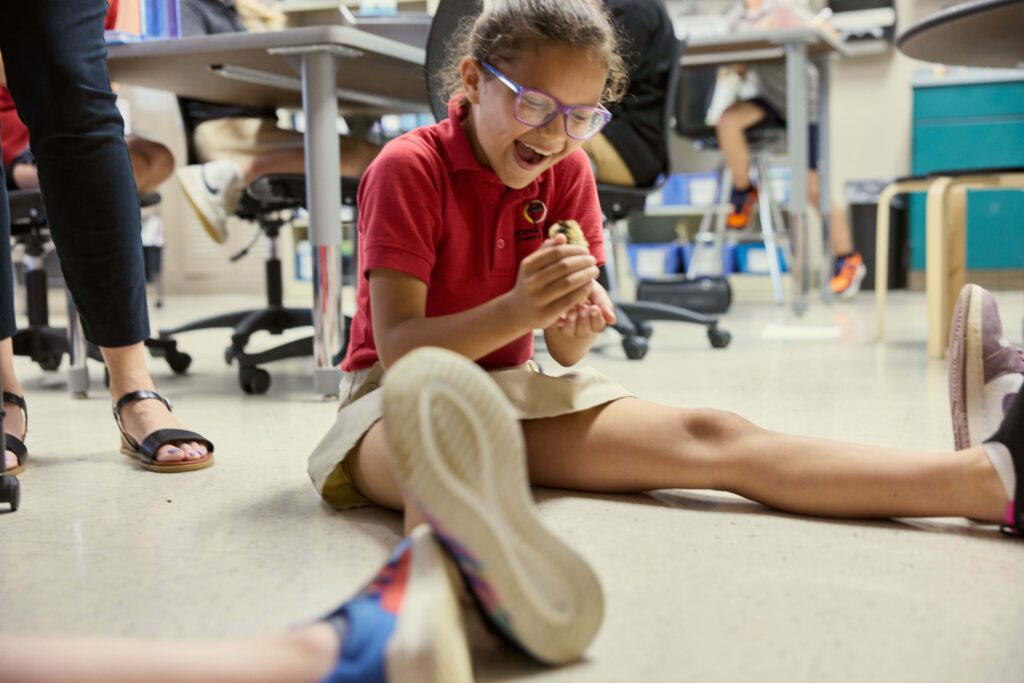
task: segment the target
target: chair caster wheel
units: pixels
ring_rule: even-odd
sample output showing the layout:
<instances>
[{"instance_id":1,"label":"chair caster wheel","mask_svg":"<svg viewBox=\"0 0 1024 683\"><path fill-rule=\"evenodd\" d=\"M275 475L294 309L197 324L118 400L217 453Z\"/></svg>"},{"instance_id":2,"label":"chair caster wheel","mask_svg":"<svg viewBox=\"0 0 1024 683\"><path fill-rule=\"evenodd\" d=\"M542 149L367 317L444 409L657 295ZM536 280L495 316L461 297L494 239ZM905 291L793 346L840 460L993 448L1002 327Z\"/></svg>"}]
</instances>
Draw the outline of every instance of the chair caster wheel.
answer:
<instances>
[{"instance_id":1,"label":"chair caster wheel","mask_svg":"<svg viewBox=\"0 0 1024 683\"><path fill-rule=\"evenodd\" d=\"M648 322L642 322L636 325L639 335L648 340L652 335L654 331L652 325Z\"/></svg>"},{"instance_id":2,"label":"chair caster wheel","mask_svg":"<svg viewBox=\"0 0 1024 683\"><path fill-rule=\"evenodd\" d=\"M62 356L59 355L55 356L46 356L39 359L38 364L43 371L54 371L58 369L61 363Z\"/></svg>"},{"instance_id":3,"label":"chair caster wheel","mask_svg":"<svg viewBox=\"0 0 1024 683\"><path fill-rule=\"evenodd\" d=\"M192 358L189 354L181 352L174 352L168 354L165 359L172 370L177 374L184 374L190 366Z\"/></svg>"},{"instance_id":4,"label":"chair caster wheel","mask_svg":"<svg viewBox=\"0 0 1024 683\"><path fill-rule=\"evenodd\" d=\"M635 336L631 337L623 338L622 342L622 346L627 358L631 360L639 360L644 358L648 350L648 341L643 337Z\"/></svg>"},{"instance_id":5,"label":"chair caster wheel","mask_svg":"<svg viewBox=\"0 0 1024 683\"><path fill-rule=\"evenodd\" d=\"M244 366L239 369L239 384L243 391L248 394L263 394L267 392L271 384L271 376L266 370L253 366Z\"/></svg>"},{"instance_id":6,"label":"chair caster wheel","mask_svg":"<svg viewBox=\"0 0 1024 683\"><path fill-rule=\"evenodd\" d=\"M17 511L20 503L20 485L19 481L16 477L8 475L0 475L0 503L9 503L11 512Z\"/></svg>"},{"instance_id":7,"label":"chair caster wheel","mask_svg":"<svg viewBox=\"0 0 1024 683\"><path fill-rule=\"evenodd\" d=\"M714 349L726 348L731 341L731 334L727 331L719 329L715 327L709 327L707 332L709 341Z\"/></svg>"}]
</instances>

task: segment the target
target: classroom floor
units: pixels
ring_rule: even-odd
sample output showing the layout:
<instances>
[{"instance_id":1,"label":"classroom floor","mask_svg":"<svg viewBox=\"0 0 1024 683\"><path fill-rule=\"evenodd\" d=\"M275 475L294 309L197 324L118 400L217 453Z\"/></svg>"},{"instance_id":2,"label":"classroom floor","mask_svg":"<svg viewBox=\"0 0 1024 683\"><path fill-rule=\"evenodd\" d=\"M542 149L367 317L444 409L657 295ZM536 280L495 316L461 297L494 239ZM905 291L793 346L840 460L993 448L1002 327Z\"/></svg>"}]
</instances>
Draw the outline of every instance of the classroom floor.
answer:
<instances>
[{"instance_id":1,"label":"classroom floor","mask_svg":"<svg viewBox=\"0 0 1024 683\"><path fill-rule=\"evenodd\" d=\"M157 381L186 423L217 441L217 467L183 475L148 474L121 455L97 365L89 400L70 400L60 374L47 374L18 358L31 412L30 467L21 478L24 499L18 514L0 514L0 630L204 639L274 632L307 622L341 602L370 577L401 536L399 515L375 508L341 514L321 504L306 475L306 457L332 420L336 405L312 396L307 360L272 365L273 385L266 396L243 396L221 356L227 336L217 331L191 334L181 344L196 359L188 376L174 377L160 359L152 362ZM479 680L584 681L1019 681L1024 662L1023 544L962 520L890 521L830 521L778 513L736 497L712 492L663 491L651 495L599 496L537 491L541 517L592 561L606 588L606 622L583 662L548 670L507 651L485 650L477 659ZM944 362L926 360L923 293L890 294L890 343L873 343L873 299L870 293L828 307L816 302L803 320L769 304L736 305L724 324L734 335L730 349L711 350L701 328L658 324L646 360L628 362L612 339L586 361L648 399L680 406L729 408L768 428L860 442L942 450L952 448ZM256 297L172 297L156 316L155 327L254 302ZM1024 300L1019 293L998 293L1011 340L1020 343Z\"/></svg>"}]
</instances>

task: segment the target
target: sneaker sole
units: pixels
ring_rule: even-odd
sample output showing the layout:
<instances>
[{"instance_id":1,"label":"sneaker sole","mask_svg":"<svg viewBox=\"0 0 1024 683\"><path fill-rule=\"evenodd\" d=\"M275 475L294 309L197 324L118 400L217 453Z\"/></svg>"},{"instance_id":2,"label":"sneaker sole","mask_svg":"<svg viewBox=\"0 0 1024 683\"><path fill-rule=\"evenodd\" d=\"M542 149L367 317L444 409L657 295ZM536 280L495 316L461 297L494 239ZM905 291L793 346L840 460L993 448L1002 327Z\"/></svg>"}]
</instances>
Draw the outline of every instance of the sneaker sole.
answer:
<instances>
[{"instance_id":1,"label":"sneaker sole","mask_svg":"<svg viewBox=\"0 0 1024 683\"><path fill-rule=\"evenodd\" d=\"M488 619L505 635L537 659L552 664L575 660L595 637L603 616L603 596L597 577L585 561L544 526L536 514L527 476L524 441L519 423L505 396L482 369L458 354L438 349L420 349L403 358L388 374L383 389L385 424L396 476L430 522L442 544L453 557Z\"/></svg>"},{"instance_id":2,"label":"sneaker sole","mask_svg":"<svg viewBox=\"0 0 1024 683\"><path fill-rule=\"evenodd\" d=\"M412 532L412 553L408 579L401 610L398 615L394 632L387 646L385 656L386 680L400 683L471 683L473 679L470 655L458 595L449 566L450 561L438 544L427 525L421 525Z\"/></svg>"},{"instance_id":3,"label":"sneaker sole","mask_svg":"<svg viewBox=\"0 0 1024 683\"><path fill-rule=\"evenodd\" d=\"M224 244L227 240L226 230L218 229L209 218L210 214L217 213L206 199L207 193L201 178L197 179L196 174L189 172L188 166L176 172L175 176L182 188L187 201L193 209L203 228L213 241L219 244Z\"/></svg>"},{"instance_id":4,"label":"sneaker sole","mask_svg":"<svg viewBox=\"0 0 1024 683\"><path fill-rule=\"evenodd\" d=\"M979 435L984 429L983 393L984 389L984 357L982 335L982 307L983 289L971 284L960 296L955 309L950 338L949 392L955 449L960 450L979 444L984 437Z\"/></svg>"}]
</instances>

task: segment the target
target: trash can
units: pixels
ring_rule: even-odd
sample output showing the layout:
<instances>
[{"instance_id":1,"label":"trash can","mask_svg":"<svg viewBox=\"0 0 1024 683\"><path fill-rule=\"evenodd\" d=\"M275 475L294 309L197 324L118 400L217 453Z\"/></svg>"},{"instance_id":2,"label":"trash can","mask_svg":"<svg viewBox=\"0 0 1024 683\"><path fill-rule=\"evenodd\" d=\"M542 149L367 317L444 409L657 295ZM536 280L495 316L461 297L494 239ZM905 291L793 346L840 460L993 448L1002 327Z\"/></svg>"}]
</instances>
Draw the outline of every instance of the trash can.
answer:
<instances>
[{"instance_id":1,"label":"trash can","mask_svg":"<svg viewBox=\"0 0 1024 683\"><path fill-rule=\"evenodd\" d=\"M860 289L872 291L875 287L876 236L877 208L879 196L890 180L868 179L847 182L845 189L853 246L863 257L867 272ZM889 289L906 289L909 264L908 223L905 196L896 196L890 206L890 228L887 285Z\"/></svg>"}]
</instances>

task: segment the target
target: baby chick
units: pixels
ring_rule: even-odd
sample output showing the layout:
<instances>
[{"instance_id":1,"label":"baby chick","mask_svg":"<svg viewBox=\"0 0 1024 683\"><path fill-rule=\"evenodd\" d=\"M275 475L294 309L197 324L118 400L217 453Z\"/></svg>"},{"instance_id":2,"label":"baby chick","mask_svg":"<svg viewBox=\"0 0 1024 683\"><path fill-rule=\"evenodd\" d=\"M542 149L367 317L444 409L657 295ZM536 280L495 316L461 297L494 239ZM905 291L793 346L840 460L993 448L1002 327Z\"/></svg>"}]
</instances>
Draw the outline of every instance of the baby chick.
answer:
<instances>
[{"instance_id":1,"label":"baby chick","mask_svg":"<svg viewBox=\"0 0 1024 683\"><path fill-rule=\"evenodd\" d=\"M553 238L558 234L562 234L566 236L568 244L588 247L588 243L578 222L574 220L564 220L556 223L549 229L549 238Z\"/></svg>"}]
</instances>

